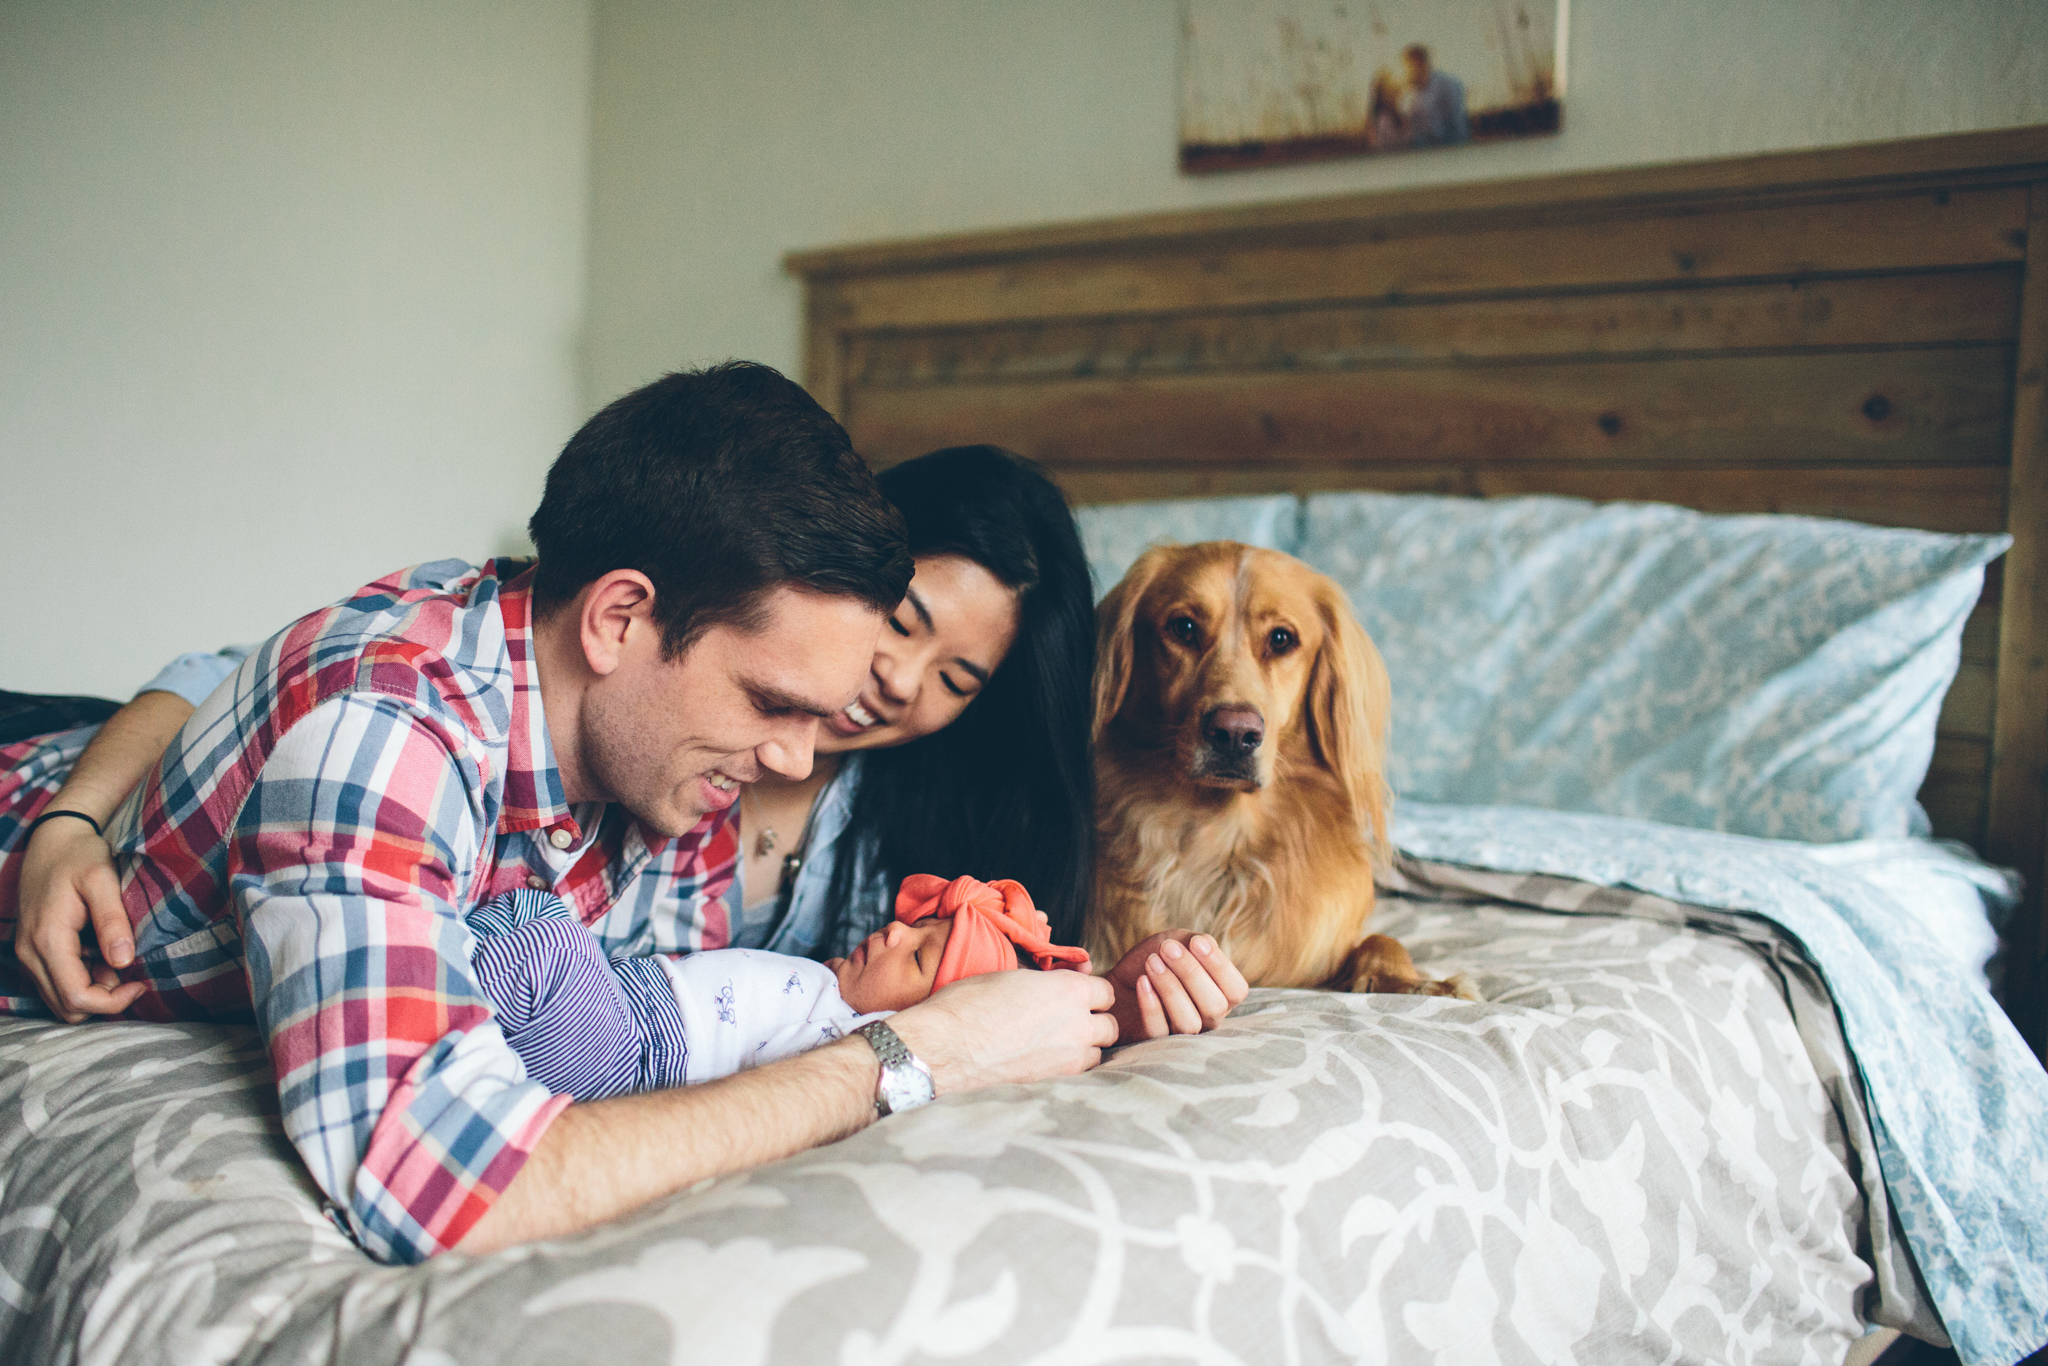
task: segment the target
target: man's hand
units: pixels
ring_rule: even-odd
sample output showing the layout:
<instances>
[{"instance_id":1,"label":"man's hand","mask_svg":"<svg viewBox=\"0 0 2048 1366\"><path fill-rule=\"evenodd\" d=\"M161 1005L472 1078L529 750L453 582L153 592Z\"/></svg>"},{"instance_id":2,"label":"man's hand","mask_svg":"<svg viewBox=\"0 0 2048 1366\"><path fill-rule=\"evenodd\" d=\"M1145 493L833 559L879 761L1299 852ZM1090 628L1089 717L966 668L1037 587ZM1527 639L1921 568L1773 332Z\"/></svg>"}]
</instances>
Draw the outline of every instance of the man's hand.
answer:
<instances>
[{"instance_id":1,"label":"man's hand","mask_svg":"<svg viewBox=\"0 0 2048 1366\"><path fill-rule=\"evenodd\" d=\"M1104 976L1116 991L1113 1011L1119 1027L1118 1043L1129 1043L1173 1033L1192 1034L1215 1028L1246 996L1249 988L1243 976L1211 936L1184 930L1172 930L1151 936L1134 947Z\"/></svg>"},{"instance_id":2,"label":"man's hand","mask_svg":"<svg viewBox=\"0 0 2048 1366\"><path fill-rule=\"evenodd\" d=\"M80 1023L90 1015L124 1012L145 989L142 983L121 984L116 971L133 960L132 933L108 845L83 821L61 819L48 822L35 831L23 852L15 946L17 958L54 1014L68 1023ZM87 966L80 937L89 920L103 960Z\"/></svg>"},{"instance_id":3,"label":"man's hand","mask_svg":"<svg viewBox=\"0 0 2048 1366\"><path fill-rule=\"evenodd\" d=\"M890 1018L890 1026L932 1071L936 1092L941 1095L995 1084L1032 1081L1087 1071L1100 1063L1102 1050L1116 1043L1119 1028L1110 1013L1116 996L1109 982L1081 971L1017 971L992 973L964 979Z\"/></svg>"}]
</instances>

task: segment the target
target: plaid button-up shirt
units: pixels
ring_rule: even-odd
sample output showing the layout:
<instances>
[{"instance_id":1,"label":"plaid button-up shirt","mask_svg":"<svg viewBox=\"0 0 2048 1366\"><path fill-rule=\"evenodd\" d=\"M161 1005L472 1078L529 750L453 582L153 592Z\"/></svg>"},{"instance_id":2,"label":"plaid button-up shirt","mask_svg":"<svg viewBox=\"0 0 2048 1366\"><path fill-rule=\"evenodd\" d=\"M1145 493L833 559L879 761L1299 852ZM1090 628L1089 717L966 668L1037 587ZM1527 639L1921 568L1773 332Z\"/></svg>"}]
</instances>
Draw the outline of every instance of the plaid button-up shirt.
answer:
<instances>
[{"instance_id":1,"label":"plaid button-up shirt","mask_svg":"<svg viewBox=\"0 0 2048 1366\"><path fill-rule=\"evenodd\" d=\"M136 937L137 964L125 975L148 985L131 1014L145 1020L254 1017L275 1065L285 1131L360 1243L379 1260L414 1262L455 1245L501 1193L567 1099L528 1079L473 979L466 911L504 891L527 886L563 897L612 958L722 947L728 935L724 893L736 866L737 839L727 812L674 839L651 836L622 807L566 804L543 713L532 645L530 572L523 562L473 567L447 560L392 574L264 642L200 708L109 828ZM0 750L0 850L19 845L19 831L57 788L88 731ZM12 919L16 868L0 868L0 909Z\"/></svg>"}]
</instances>

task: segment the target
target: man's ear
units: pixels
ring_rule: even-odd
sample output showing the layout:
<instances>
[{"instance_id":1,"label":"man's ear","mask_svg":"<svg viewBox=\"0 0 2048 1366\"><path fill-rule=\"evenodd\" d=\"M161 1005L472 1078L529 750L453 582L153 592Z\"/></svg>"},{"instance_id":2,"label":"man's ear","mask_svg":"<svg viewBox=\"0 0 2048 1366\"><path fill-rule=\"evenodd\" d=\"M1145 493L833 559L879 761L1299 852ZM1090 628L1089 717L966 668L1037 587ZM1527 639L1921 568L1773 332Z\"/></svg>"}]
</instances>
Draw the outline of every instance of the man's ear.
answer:
<instances>
[{"instance_id":1,"label":"man's ear","mask_svg":"<svg viewBox=\"0 0 2048 1366\"><path fill-rule=\"evenodd\" d=\"M618 568L587 584L577 599L579 640L587 666L598 676L608 676L620 666L630 648L642 644L647 633L659 634L659 624L653 616L655 589L647 576L636 570Z\"/></svg>"}]
</instances>

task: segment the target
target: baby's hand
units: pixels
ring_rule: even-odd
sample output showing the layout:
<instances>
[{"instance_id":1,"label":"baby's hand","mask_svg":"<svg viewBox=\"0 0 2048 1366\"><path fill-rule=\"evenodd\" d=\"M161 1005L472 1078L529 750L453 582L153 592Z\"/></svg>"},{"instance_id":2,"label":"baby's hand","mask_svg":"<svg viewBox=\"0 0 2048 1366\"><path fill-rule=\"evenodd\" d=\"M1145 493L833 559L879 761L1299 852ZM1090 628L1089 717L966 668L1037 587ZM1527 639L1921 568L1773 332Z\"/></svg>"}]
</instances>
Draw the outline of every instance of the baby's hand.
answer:
<instances>
[{"instance_id":1,"label":"baby's hand","mask_svg":"<svg viewBox=\"0 0 2048 1366\"><path fill-rule=\"evenodd\" d=\"M1195 1034L1214 1028L1248 993L1246 980L1211 936L1175 929L1154 935L1133 947L1106 975L1117 992L1113 1011L1119 1027L1119 1044L1161 1037L1170 1033Z\"/></svg>"}]
</instances>

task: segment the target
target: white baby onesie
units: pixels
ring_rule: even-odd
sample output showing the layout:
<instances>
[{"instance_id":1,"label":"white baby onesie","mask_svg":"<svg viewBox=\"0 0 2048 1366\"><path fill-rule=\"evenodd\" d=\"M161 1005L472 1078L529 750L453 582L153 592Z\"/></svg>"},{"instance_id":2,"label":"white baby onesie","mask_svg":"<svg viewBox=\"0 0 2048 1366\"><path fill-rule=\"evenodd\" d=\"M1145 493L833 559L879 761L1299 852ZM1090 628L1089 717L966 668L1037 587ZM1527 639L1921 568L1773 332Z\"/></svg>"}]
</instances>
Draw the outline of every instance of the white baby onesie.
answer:
<instances>
[{"instance_id":1,"label":"white baby onesie","mask_svg":"<svg viewBox=\"0 0 2048 1366\"><path fill-rule=\"evenodd\" d=\"M723 949L673 957L663 956L684 1019L686 1047L685 1082L692 1085L802 1053L840 1038L860 1026L894 1012L861 1014L843 1000L831 969L809 959L752 949Z\"/></svg>"}]
</instances>

